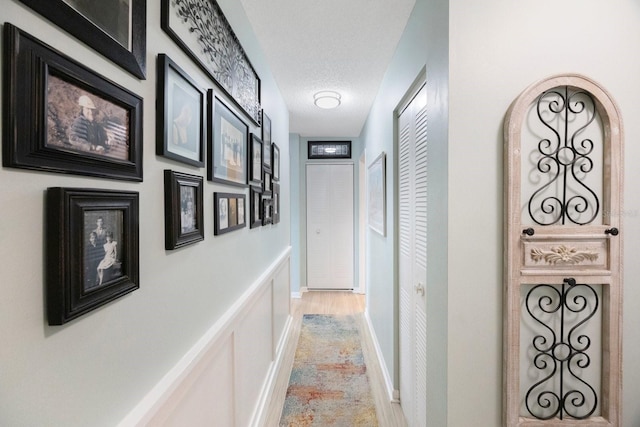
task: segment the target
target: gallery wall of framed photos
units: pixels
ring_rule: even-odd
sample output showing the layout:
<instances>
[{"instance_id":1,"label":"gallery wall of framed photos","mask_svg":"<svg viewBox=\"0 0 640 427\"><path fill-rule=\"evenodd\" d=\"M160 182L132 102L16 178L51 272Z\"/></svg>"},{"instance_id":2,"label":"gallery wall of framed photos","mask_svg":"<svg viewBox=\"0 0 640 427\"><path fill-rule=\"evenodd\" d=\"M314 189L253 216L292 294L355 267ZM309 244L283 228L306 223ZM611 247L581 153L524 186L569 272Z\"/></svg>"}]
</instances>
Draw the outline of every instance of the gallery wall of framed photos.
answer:
<instances>
[{"instance_id":1,"label":"gallery wall of framed photos","mask_svg":"<svg viewBox=\"0 0 640 427\"><path fill-rule=\"evenodd\" d=\"M262 114L270 118L272 140L288 140L288 112L248 23L226 28L228 41L242 48L251 77L239 82L243 92L226 89L162 27L162 3L139 0L92 2L76 0L4 0L0 25L2 97L0 192L0 252L5 255L0 289L7 298L2 310L18 327L4 342L20 357L1 363L21 375L21 387L5 403L17 409L1 415L34 425L91 425L99 414L101 423L115 425L193 344L182 331L206 331L289 245L288 223L263 225L263 211L273 187L263 187L264 154L260 151L256 181L250 181L251 134L262 140ZM232 23L247 19L237 3L220 0L219 9ZM215 194L223 195L234 215L216 225ZM36 371L21 372L19 358L45 372L65 371L43 385ZM139 375L151 343L158 350L147 376ZM18 413L20 401L35 404L30 414ZM83 402L71 418L66 399ZM285 144L280 144L280 162L289 154ZM45 401L41 387L54 391ZM110 375L105 376L101 367L109 366ZM121 389L133 391L124 397Z\"/></svg>"}]
</instances>

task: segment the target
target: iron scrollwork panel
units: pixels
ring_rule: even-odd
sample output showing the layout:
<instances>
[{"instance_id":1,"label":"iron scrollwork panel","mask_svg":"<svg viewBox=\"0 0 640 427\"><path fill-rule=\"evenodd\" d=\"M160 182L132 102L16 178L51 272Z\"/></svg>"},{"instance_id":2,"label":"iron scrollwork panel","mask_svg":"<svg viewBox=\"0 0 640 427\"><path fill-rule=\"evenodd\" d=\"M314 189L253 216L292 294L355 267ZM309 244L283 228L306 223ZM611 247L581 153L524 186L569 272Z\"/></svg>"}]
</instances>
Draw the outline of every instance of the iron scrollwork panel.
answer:
<instances>
[{"instance_id":1,"label":"iron scrollwork panel","mask_svg":"<svg viewBox=\"0 0 640 427\"><path fill-rule=\"evenodd\" d=\"M525 405L527 410L534 418L544 420L555 418L563 419L567 417L575 419L586 419L595 413L598 403L598 393L592 384L587 383L583 374L592 364L590 353L592 338L585 334L583 328L597 313L599 305L598 293L591 285L577 284L575 279L568 278L560 285L539 284L533 287L525 296L525 306L528 313L538 326L538 331L531 342L535 355L532 361L532 367L538 371L538 380L528 388L525 397Z\"/></svg>"},{"instance_id":2,"label":"iron scrollwork panel","mask_svg":"<svg viewBox=\"0 0 640 427\"><path fill-rule=\"evenodd\" d=\"M528 212L531 219L539 225L553 225L571 223L579 225L589 224L595 220L600 210L600 201L598 195L586 182L587 175L594 171L594 161L593 156L596 143L588 136L587 128L593 127L596 117L595 101L589 92L572 90L567 86L546 91L539 96L535 106L537 117L544 130L550 136L540 139L537 144L536 161L536 171L548 180L533 192L528 201Z\"/></svg>"}]
</instances>

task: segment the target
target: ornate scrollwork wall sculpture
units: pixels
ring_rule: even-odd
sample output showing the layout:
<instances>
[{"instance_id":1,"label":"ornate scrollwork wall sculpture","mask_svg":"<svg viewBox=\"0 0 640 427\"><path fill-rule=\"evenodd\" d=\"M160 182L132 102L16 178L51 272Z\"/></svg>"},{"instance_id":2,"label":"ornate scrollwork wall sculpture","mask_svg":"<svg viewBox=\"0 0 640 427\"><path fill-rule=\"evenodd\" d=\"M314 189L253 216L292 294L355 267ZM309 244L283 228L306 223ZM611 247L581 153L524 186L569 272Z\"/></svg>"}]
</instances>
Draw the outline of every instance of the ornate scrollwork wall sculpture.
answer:
<instances>
[{"instance_id":1,"label":"ornate scrollwork wall sculpture","mask_svg":"<svg viewBox=\"0 0 640 427\"><path fill-rule=\"evenodd\" d=\"M568 221L580 225L591 223L596 217L600 208L600 202L597 195L585 182L585 176L593 171L594 163L590 156L594 149L594 143L591 139L580 136L595 121L595 103L591 95L584 91L572 91L566 86L544 92L537 100L536 109L538 119L551 134L550 138L542 138L537 145L538 158L536 167L538 172L549 177L548 181L535 191L530 198L528 204L529 215L533 221L540 225L564 224ZM575 123L579 117L584 124L576 129L572 129L570 124ZM571 194L570 187L575 193ZM586 218L581 214L587 214ZM560 191L556 190L559 185Z\"/></svg>"}]
</instances>

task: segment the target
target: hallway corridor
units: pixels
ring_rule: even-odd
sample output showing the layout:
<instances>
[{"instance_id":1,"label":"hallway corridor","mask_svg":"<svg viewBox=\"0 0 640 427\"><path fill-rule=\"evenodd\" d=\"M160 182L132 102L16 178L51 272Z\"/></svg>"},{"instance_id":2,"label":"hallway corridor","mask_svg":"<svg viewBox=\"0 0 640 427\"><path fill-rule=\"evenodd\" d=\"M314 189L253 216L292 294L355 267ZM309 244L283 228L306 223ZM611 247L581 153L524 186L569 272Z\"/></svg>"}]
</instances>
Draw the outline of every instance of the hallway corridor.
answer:
<instances>
[{"instance_id":1,"label":"hallway corridor","mask_svg":"<svg viewBox=\"0 0 640 427\"><path fill-rule=\"evenodd\" d=\"M305 314L357 314L362 342L362 348L376 406L376 411L380 427L401 427L405 426L400 406L390 402L385 390L383 376L375 353L375 349L368 333L364 316L365 304L365 295L341 291L311 291L303 293L301 299L293 299L291 309L293 320L290 337L283 355L282 369L277 374L274 391L270 398L266 426L271 427L278 426L286 394L291 369L293 362L303 316Z\"/></svg>"}]
</instances>

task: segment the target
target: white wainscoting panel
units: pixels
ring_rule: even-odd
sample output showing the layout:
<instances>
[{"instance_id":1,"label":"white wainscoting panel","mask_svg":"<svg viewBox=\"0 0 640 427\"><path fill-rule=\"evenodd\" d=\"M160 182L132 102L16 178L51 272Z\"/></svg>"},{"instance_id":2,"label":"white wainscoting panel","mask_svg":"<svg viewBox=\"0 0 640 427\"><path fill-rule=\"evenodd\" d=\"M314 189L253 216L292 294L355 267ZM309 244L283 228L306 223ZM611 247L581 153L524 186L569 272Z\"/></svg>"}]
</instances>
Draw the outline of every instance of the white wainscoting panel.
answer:
<instances>
[{"instance_id":1,"label":"white wainscoting panel","mask_svg":"<svg viewBox=\"0 0 640 427\"><path fill-rule=\"evenodd\" d=\"M236 351L237 370L236 374L237 394L237 426L249 426L254 414L249 408L254 408L266 379L273 356L273 338L272 325L273 321L272 302L272 296L273 280L269 280L269 285L263 288L247 312L245 317L239 321L237 330Z\"/></svg>"},{"instance_id":2,"label":"white wainscoting panel","mask_svg":"<svg viewBox=\"0 0 640 427\"><path fill-rule=\"evenodd\" d=\"M290 247L288 247L247 291L208 331L120 423L118 427L160 426L165 427L203 427L216 426L233 427L262 426L267 409L265 405L274 385L275 377L291 324L290 307Z\"/></svg>"},{"instance_id":3,"label":"white wainscoting panel","mask_svg":"<svg viewBox=\"0 0 640 427\"><path fill-rule=\"evenodd\" d=\"M235 426L234 387L233 369L228 369L234 365L233 348L233 333L223 339L219 340L221 346L210 352L212 356L204 358L192 372L185 378L167 402L152 419L149 425L178 427L187 426L203 426L210 425L210 420L216 419L220 426Z\"/></svg>"},{"instance_id":4,"label":"white wainscoting panel","mask_svg":"<svg viewBox=\"0 0 640 427\"><path fill-rule=\"evenodd\" d=\"M280 266L274 275L273 298L274 316L273 316L275 332L284 330L290 318L290 305L291 301L290 296L290 260L288 257ZM274 351L280 354L285 338L289 335L282 335L278 337L277 334L274 334ZM277 354L274 353L274 360Z\"/></svg>"}]
</instances>

